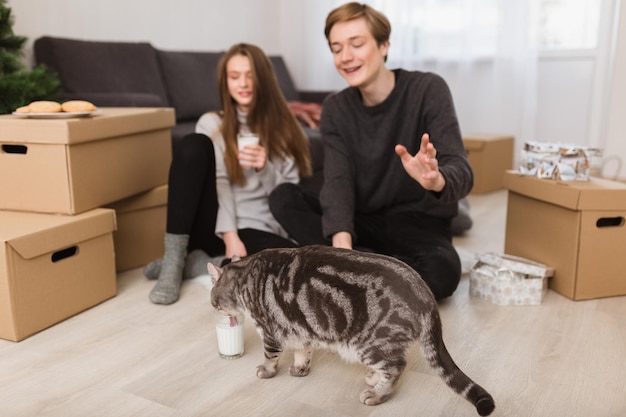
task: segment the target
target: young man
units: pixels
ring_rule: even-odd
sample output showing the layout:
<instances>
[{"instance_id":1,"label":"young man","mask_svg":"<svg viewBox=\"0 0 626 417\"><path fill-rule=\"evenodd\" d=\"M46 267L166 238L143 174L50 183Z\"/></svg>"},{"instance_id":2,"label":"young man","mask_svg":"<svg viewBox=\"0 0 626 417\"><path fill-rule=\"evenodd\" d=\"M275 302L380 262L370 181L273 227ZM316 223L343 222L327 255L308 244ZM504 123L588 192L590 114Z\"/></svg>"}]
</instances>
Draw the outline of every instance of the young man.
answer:
<instances>
[{"instance_id":1,"label":"young man","mask_svg":"<svg viewBox=\"0 0 626 417\"><path fill-rule=\"evenodd\" d=\"M324 101L320 128L324 141L324 184L318 201L293 184L282 184L270 196L271 211L288 233L301 245L333 242L333 246L346 248L363 247L401 259L420 273L438 300L450 296L457 287L461 273L460 259L452 243L451 220L458 212L458 201L468 194L473 185L473 174L467 160L450 91L442 78L430 73L389 70L385 64L389 48L390 24L384 15L364 4L347 3L331 11L326 20L325 32L337 70L350 86Z\"/></svg>"}]
</instances>

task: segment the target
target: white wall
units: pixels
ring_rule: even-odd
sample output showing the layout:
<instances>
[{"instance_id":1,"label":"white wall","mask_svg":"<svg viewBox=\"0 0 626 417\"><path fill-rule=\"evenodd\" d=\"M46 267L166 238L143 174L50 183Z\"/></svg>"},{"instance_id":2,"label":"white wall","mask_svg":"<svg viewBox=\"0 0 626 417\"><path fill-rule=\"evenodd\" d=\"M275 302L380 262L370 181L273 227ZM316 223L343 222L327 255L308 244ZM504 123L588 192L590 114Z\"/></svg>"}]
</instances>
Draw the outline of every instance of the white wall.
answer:
<instances>
[{"instance_id":1,"label":"white wall","mask_svg":"<svg viewBox=\"0 0 626 417\"><path fill-rule=\"evenodd\" d=\"M224 50L234 43L243 41L257 44L270 54L282 54L298 88L308 90L337 90L345 85L334 69L323 32L325 14L312 4L327 3L326 11L332 9L332 0L180 0L176 1L150 0L8 0L15 19L14 33L30 38L26 50L26 59L32 63L30 44L41 35L100 40L149 41L158 48L176 50ZM540 60L538 68L536 127L533 139L603 146L608 154L616 154L626 159L626 24L618 29L618 45L605 45L596 60L585 57L555 57ZM463 131L506 133L508 120L493 120L487 106L457 103ZM453 78L449 80L454 96L456 88L468 88ZM478 72L474 87L489 84L489 80L481 80ZM619 8L619 20L626 22L626 7ZM304 33L319 33L314 37L305 37ZM615 52L613 61L609 60L611 51Z\"/></svg>"},{"instance_id":2,"label":"white wall","mask_svg":"<svg viewBox=\"0 0 626 417\"><path fill-rule=\"evenodd\" d=\"M616 155L621 157L624 163L626 163L626 23L619 26L617 30L617 41L613 48L615 56L614 63L609 74L609 86L608 103L604 110L607 114L606 121L606 128L602 140L601 145L605 147L606 155ZM618 15L621 22L626 22L626 5L622 2ZM626 168L623 168L620 177L626 177ZM608 170L613 167L607 167Z\"/></svg>"},{"instance_id":3,"label":"white wall","mask_svg":"<svg viewBox=\"0 0 626 417\"><path fill-rule=\"evenodd\" d=\"M303 89L315 91L330 91L345 88L345 82L338 74L334 67L328 45L323 33L326 15L334 6L333 0L280 0L281 25L280 29L281 49L296 85ZM305 36L305 34L314 34L314 36ZM321 61L318 57L324 57ZM316 7L312 7L315 2ZM325 3L327 7L322 7Z\"/></svg>"},{"instance_id":4,"label":"white wall","mask_svg":"<svg viewBox=\"0 0 626 417\"><path fill-rule=\"evenodd\" d=\"M38 36L45 35L96 40L148 41L158 48L177 50L224 50L238 42L251 42L261 47L269 54L280 53L279 29L280 25L279 0L179 0L175 1L153 0L107 0L103 1L81 0L8 0L15 20L14 34L29 37L29 46Z\"/></svg>"},{"instance_id":5,"label":"white wall","mask_svg":"<svg viewBox=\"0 0 626 417\"><path fill-rule=\"evenodd\" d=\"M562 142L583 145L588 144L589 122L589 117L591 109L592 92L595 65L593 59L586 57L566 57L562 58L544 58L539 60L537 79L537 99L536 140Z\"/></svg>"}]
</instances>

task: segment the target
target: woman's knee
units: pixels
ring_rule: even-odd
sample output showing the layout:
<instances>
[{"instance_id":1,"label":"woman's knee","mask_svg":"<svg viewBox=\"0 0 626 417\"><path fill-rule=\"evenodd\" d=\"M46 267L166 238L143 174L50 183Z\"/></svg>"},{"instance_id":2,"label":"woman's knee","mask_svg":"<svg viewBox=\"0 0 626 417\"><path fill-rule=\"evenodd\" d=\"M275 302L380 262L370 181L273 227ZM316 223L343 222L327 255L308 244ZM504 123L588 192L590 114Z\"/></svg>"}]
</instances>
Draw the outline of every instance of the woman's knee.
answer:
<instances>
[{"instance_id":1,"label":"woman's knee","mask_svg":"<svg viewBox=\"0 0 626 417\"><path fill-rule=\"evenodd\" d=\"M281 217L281 214L286 211L290 211L293 206L297 205L297 201L301 199L301 194L299 185L291 183L282 183L275 187L273 191L270 194L268 199L270 210L277 219Z\"/></svg>"},{"instance_id":2,"label":"woman's knee","mask_svg":"<svg viewBox=\"0 0 626 417\"><path fill-rule=\"evenodd\" d=\"M180 139L173 148L173 159L182 163L193 163L197 161L214 160L215 155L212 141L205 134L193 133L194 134L189 134Z\"/></svg>"}]
</instances>

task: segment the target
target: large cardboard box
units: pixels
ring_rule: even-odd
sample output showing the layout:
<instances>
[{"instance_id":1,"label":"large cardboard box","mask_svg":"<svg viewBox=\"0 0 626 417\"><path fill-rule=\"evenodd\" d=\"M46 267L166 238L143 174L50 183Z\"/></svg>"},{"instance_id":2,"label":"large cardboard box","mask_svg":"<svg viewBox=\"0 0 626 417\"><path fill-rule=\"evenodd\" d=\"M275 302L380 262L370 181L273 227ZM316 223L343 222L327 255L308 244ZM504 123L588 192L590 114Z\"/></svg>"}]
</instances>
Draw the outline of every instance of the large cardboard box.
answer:
<instances>
[{"instance_id":1,"label":"large cardboard box","mask_svg":"<svg viewBox=\"0 0 626 417\"><path fill-rule=\"evenodd\" d=\"M171 128L175 123L174 110L170 108L103 108L101 112L91 117L63 119L34 119L11 115L0 116L0 187L2 194L0 209L49 213L76 214L108 204L166 183L171 159Z\"/></svg>"},{"instance_id":2,"label":"large cardboard box","mask_svg":"<svg viewBox=\"0 0 626 417\"><path fill-rule=\"evenodd\" d=\"M142 266L164 255L164 237L166 225L168 186L162 185L149 191L106 206L116 211L117 229L113 234L116 257L116 268L118 272Z\"/></svg>"},{"instance_id":3,"label":"large cardboard box","mask_svg":"<svg viewBox=\"0 0 626 417\"><path fill-rule=\"evenodd\" d=\"M472 190L473 193L484 193L493 191L504 188L503 179L504 172L513 168L514 143L514 136L502 135L469 134L463 136L463 140L470 164L474 172L474 186Z\"/></svg>"},{"instance_id":4,"label":"large cardboard box","mask_svg":"<svg viewBox=\"0 0 626 417\"><path fill-rule=\"evenodd\" d=\"M116 295L116 275L112 232L115 228L115 212L109 209L97 209L73 216L5 211L0 211L0 337L8 340L19 341Z\"/></svg>"},{"instance_id":5,"label":"large cardboard box","mask_svg":"<svg viewBox=\"0 0 626 417\"><path fill-rule=\"evenodd\" d=\"M579 300L611 296L626 295L626 184L598 178L580 182L567 182L522 176L513 171L505 173L505 186L509 190L506 226L505 253L523 257L552 266L556 272L550 282L550 288L559 293L574 300Z\"/></svg>"}]
</instances>

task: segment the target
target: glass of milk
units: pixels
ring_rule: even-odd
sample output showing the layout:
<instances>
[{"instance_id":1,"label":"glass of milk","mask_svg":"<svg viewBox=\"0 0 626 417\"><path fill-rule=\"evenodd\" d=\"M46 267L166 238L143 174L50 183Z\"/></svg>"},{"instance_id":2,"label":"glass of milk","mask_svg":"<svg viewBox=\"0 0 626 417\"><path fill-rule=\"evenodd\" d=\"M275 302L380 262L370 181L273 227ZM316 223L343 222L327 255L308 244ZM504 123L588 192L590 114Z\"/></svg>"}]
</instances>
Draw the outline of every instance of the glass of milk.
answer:
<instances>
[{"instance_id":1,"label":"glass of milk","mask_svg":"<svg viewBox=\"0 0 626 417\"><path fill-rule=\"evenodd\" d=\"M241 357L244 352L244 316L241 312L235 315L230 315L216 310L214 313L216 322L216 331L218 346L218 351L221 358L228 359L235 359Z\"/></svg>"},{"instance_id":2,"label":"glass of milk","mask_svg":"<svg viewBox=\"0 0 626 417\"><path fill-rule=\"evenodd\" d=\"M259 137L257 134L249 133L240 133L237 137L238 149L241 150L246 146L251 146L260 144L259 143Z\"/></svg>"}]
</instances>

